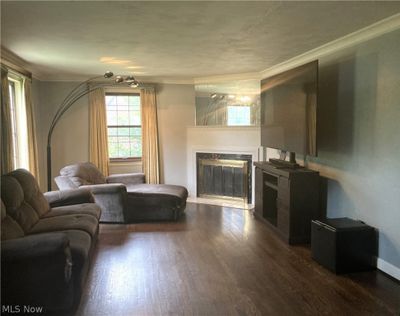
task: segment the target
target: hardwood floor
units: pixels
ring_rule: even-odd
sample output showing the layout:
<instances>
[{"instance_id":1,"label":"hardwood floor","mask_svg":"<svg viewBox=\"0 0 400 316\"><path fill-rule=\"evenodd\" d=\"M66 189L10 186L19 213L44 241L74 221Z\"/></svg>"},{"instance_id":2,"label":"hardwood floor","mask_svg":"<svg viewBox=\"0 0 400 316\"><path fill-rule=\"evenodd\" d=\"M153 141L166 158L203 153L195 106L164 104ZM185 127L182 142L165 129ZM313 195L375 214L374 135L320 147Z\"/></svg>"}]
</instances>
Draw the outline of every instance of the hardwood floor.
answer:
<instances>
[{"instance_id":1,"label":"hardwood floor","mask_svg":"<svg viewBox=\"0 0 400 316\"><path fill-rule=\"evenodd\" d=\"M289 246L282 241L264 224L253 217L251 211L188 203L185 217L176 223L120 225L101 225L97 251L77 315L124 315L329 315L398 315L400 310L400 284L378 271L338 276L323 268L311 259L309 246Z\"/></svg>"}]
</instances>

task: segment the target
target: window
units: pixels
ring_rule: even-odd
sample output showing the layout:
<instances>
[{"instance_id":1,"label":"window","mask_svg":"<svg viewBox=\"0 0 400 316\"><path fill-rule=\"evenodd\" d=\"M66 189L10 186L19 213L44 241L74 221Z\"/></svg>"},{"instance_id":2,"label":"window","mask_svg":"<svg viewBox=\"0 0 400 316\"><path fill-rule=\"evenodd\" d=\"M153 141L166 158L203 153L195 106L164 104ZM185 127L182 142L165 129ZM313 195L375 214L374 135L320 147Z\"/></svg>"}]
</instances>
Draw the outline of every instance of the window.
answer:
<instances>
[{"instance_id":1,"label":"window","mask_svg":"<svg viewBox=\"0 0 400 316\"><path fill-rule=\"evenodd\" d=\"M111 160L128 159L139 159L142 155L142 150L141 141L142 139L140 101L140 94L127 94L107 93L106 98L107 124L108 128L108 138L109 156Z\"/></svg>"},{"instance_id":2,"label":"window","mask_svg":"<svg viewBox=\"0 0 400 316\"><path fill-rule=\"evenodd\" d=\"M251 114L250 116L251 111L250 106L227 106L227 125L230 126L247 125L251 125Z\"/></svg>"},{"instance_id":3,"label":"window","mask_svg":"<svg viewBox=\"0 0 400 316\"><path fill-rule=\"evenodd\" d=\"M24 99L23 94L23 79L13 75L8 77L9 85L9 89L11 117L12 137L13 145L14 149L13 154L13 160L15 168L24 168L29 170L29 158L28 141L27 126L26 111Z\"/></svg>"}]
</instances>

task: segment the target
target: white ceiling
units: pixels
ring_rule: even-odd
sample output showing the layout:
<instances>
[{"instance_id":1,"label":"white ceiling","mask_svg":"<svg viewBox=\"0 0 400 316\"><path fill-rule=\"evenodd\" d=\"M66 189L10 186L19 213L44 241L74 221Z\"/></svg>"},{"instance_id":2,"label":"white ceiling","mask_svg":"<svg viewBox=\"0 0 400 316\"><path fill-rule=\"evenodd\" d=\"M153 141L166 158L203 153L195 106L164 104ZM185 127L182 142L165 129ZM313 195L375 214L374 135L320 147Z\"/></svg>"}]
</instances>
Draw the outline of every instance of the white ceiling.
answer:
<instances>
[{"instance_id":1,"label":"white ceiling","mask_svg":"<svg viewBox=\"0 0 400 316\"><path fill-rule=\"evenodd\" d=\"M66 80L81 79L100 74L107 70L123 74L133 73L141 80L159 79L190 80L194 78L261 71L317 47L400 12L400 2L347 2L261 1L255 2L237 1L191 2L109 1L105 2L91 1L1 1L1 34L2 45L28 62L34 75L43 80Z\"/></svg>"}]
</instances>

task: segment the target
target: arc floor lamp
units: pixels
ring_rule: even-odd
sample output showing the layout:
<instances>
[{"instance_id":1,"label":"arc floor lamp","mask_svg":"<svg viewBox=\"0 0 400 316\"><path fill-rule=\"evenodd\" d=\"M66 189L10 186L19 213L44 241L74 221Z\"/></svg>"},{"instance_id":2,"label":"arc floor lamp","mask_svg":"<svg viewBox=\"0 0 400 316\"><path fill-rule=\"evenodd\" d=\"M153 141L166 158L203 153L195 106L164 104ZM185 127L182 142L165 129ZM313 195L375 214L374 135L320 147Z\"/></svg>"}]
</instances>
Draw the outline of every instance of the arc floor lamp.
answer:
<instances>
[{"instance_id":1,"label":"arc floor lamp","mask_svg":"<svg viewBox=\"0 0 400 316\"><path fill-rule=\"evenodd\" d=\"M134 88L139 87L139 82L132 76L115 76L111 71L107 71L103 76L97 76L89 79L77 85L65 98L62 102L53 118L48 132L47 141L47 181L48 191L51 191L52 176L51 163L51 138L55 127L65 112L78 100L84 96L97 89L101 87L109 86L111 84L121 85L128 86ZM101 82L100 79L104 79Z\"/></svg>"}]
</instances>

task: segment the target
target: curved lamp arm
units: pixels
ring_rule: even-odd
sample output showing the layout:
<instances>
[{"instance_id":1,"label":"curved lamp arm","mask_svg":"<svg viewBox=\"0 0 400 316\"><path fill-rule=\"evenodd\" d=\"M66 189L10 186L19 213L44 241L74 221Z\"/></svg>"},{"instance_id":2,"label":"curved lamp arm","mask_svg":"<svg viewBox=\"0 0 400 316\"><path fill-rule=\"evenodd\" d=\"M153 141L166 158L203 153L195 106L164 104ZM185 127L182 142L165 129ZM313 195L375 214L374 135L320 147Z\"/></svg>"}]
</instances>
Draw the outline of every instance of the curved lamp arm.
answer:
<instances>
[{"instance_id":1,"label":"curved lamp arm","mask_svg":"<svg viewBox=\"0 0 400 316\"><path fill-rule=\"evenodd\" d=\"M98 82L93 86L89 86L88 83L101 78L106 78L108 79L114 76L112 72L108 71L102 76L97 76L89 79L79 84L73 88L64 99L58 109L53 118L48 132L47 139L47 187L48 191L51 191L52 176L51 165L51 140L54 129L57 124L65 112L77 101L84 96L97 89L104 86L110 85L110 82ZM124 78L120 76L116 76L114 83L117 84L127 84L132 87L137 87L140 83L132 76L128 76Z\"/></svg>"}]
</instances>

